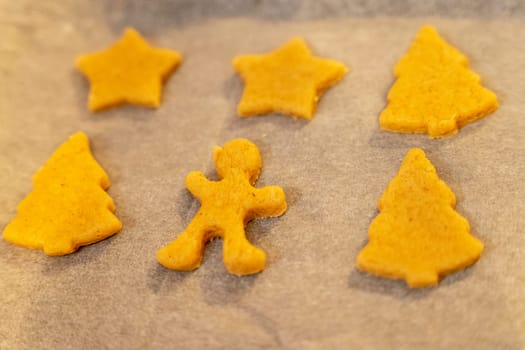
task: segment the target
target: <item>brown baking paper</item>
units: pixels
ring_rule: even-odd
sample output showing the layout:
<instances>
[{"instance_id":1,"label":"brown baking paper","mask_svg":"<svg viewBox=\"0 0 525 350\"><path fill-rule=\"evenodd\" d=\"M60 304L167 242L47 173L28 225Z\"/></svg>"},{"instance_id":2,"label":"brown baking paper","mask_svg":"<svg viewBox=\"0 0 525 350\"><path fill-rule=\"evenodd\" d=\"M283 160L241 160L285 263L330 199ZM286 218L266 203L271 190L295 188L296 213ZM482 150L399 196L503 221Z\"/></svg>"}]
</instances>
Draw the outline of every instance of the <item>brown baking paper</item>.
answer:
<instances>
[{"instance_id":1,"label":"brown baking paper","mask_svg":"<svg viewBox=\"0 0 525 350\"><path fill-rule=\"evenodd\" d=\"M520 349L525 347L525 224L524 208L525 172L525 27L523 6L506 2L487 2L485 8L451 1L430 5L411 1L400 7L380 1L357 5L336 1L215 2L79 1L41 2L0 0L0 185L0 229L16 215L16 206L32 190L31 176L69 135L81 129L89 135L95 159L106 169L113 185L109 189L124 229L115 236L65 257L52 257L0 241L0 349L277 349ZM480 260L473 267L445 278L438 287L410 291L403 282L381 279L356 271L355 258L366 242L368 225L377 213L376 203L407 151L414 146L424 149L441 177L457 195L457 211L469 220L472 234L486 244ZM200 205L184 188L185 174L196 169L216 179L211 149L236 137L248 138L260 147L264 167L257 186L280 185L287 194L289 209L283 217L252 221L246 228L248 239L267 253L267 270L252 277L229 276L222 264L221 240L208 243L202 266L193 272L174 272L161 267L154 258L157 250L178 236ZM433 140L424 135L403 135L380 130L377 120L394 79L392 69L423 24L433 24L443 37L469 57L472 69L482 77L483 84L498 95L501 106L495 113L462 129L456 136ZM344 62L352 71L321 97L314 119L310 122L277 115L240 119L234 113L244 86L230 64L236 54L269 52L294 36L304 37L314 54ZM165 84L162 104L157 110L126 106L94 114L87 111L88 81L73 67L77 54L103 49L119 38L125 26L135 26L152 45L178 50L185 59Z\"/></svg>"}]
</instances>

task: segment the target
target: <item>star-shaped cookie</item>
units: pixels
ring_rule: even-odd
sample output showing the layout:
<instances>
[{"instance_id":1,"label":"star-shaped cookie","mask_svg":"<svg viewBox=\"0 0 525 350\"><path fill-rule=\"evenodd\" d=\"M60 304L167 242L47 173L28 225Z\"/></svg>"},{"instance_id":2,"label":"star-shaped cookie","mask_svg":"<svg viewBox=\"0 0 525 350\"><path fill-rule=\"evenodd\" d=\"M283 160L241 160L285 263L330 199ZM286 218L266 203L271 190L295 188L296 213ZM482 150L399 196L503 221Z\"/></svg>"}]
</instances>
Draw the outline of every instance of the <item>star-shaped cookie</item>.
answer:
<instances>
[{"instance_id":1,"label":"star-shaped cookie","mask_svg":"<svg viewBox=\"0 0 525 350\"><path fill-rule=\"evenodd\" d=\"M285 114L297 118L312 119L320 95L328 88L344 77L348 70L344 64L333 60L321 58L312 55L304 40L300 38L293 38L289 42L270 53L255 55L241 55L234 58L233 66L245 82L245 88L237 109L239 116L243 117L273 113Z\"/></svg>"},{"instance_id":2,"label":"star-shaped cookie","mask_svg":"<svg viewBox=\"0 0 525 350\"><path fill-rule=\"evenodd\" d=\"M110 107L126 103L134 104L149 107L158 107L160 103L163 80L178 66L182 59L181 55L177 52L172 50L152 47L145 41L137 31L131 28L126 28L123 37L106 50L78 56L75 63L77 68L89 79L91 86L88 104L88 108L93 111L98 111Z\"/></svg>"}]
</instances>

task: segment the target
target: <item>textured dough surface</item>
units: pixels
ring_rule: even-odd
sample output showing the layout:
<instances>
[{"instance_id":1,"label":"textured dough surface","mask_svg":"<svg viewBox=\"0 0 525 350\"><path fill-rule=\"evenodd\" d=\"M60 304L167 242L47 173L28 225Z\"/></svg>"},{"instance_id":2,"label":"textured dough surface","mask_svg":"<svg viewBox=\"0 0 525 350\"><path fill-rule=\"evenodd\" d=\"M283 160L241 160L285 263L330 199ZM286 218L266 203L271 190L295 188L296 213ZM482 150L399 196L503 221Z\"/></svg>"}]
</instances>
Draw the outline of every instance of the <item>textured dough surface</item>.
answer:
<instances>
[{"instance_id":1,"label":"textured dough surface","mask_svg":"<svg viewBox=\"0 0 525 350\"><path fill-rule=\"evenodd\" d=\"M134 104L149 107L159 107L161 100L161 93L163 81L179 64L183 58L178 52L171 50L151 47L141 36L137 31L131 28L127 28L122 37L110 47L105 50L78 56L76 66L89 80L91 85L88 103L88 108L93 111L97 111L110 107L126 103Z\"/></svg>"},{"instance_id":2,"label":"textured dough surface","mask_svg":"<svg viewBox=\"0 0 525 350\"><path fill-rule=\"evenodd\" d=\"M372 222L369 228L369 242L357 257L358 268L373 274L389 278L404 279L410 287L423 287L436 285L441 277L474 264L478 260L484 245L471 235L468 221L454 210L456 200L454 194L438 176L434 167L421 149L416 148L409 151L404 160L398 173L390 183L380 199L378 205L380 213Z\"/></svg>"},{"instance_id":3,"label":"textured dough surface","mask_svg":"<svg viewBox=\"0 0 525 350\"><path fill-rule=\"evenodd\" d=\"M79 247L100 241L116 233L121 229L122 225L114 214L115 208L113 200L106 192L110 184L108 176L92 156L90 150L87 136L81 132L77 132L58 148L42 168L37 171L33 178L33 191L18 205L18 214L6 227L3 233L4 238L9 242L30 248L41 249L48 255L64 255L76 251Z\"/></svg>"},{"instance_id":4,"label":"textured dough surface","mask_svg":"<svg viewBox=\"0 0 525 350\"><path fill-rule=\"evenodd\" d=\"M245 88L237 109L239 116L243 117L273 113L279 113L298 118L312 119L320 95L328 88L344 77L348 70L344 64L336 61L313 56L302 38L294 38L271 53L255 55L241 55L234 58L233 66L245 82Z\"/></svg>"},{"instance_id":5,"label":"textured dough surface","mask_svg":"<svg viewBox=\"0 0 525 350\"><path fill-rule=\"evenodd\" d=\"M408 51L400 60L394 68L394 74L397 79L388 94L388 105L380 115L380 124L383 129L400 132L411 133L427 133L432 137L438 137L457 133L459 128L491 113L498 108L498 101L496 95L491 91L483 87L479 75L470 70L468 60L464 55L441 38L435 29L430 26L425 26L420 30Z\"/></svg>"},{"instance_id":6,"label":"textured dough surface","mask_svg":"<svg viewBox=\"0 0 525 350\"><path fill-rule=\"evenodd\" d=\"M210 181L202 173L194 171L189 173L186 179L186 187L201 203L201 207L184 232L179 235L176 240L158 251L157 258L162 265L168 268L178 270L190 270L200 267L205 243L210 239L218 236L223 238L223 258L224 264L229 272L236 275L244 275L256 273L262 271L265 266L266 257L264 252L250 244L246 238L244 228L246 223L255 218L279 216L283 214L287 208L284 191L279 186L269 186L262 188L256 188L252 187L259 175L262 161L256 145L245 139L234 139L225 144L222 148L217 146L214 151L214 158L216 169L221 181Z\"/></svg>"}]
</instances>

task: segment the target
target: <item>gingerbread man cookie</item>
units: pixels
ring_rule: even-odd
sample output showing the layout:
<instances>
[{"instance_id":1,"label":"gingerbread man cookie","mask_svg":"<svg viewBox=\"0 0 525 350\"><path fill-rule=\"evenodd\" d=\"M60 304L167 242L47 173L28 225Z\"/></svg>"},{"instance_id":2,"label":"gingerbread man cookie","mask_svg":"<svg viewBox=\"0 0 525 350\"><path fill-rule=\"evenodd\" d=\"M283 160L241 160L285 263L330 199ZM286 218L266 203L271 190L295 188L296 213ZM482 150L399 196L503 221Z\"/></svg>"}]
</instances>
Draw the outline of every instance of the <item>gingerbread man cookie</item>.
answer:
<instances>
[{"instance_id":1,"label":"gingerbread man cookie","mask_svg":"<svg viewBox=\"0 0 525 350\"><path fill-rule=\"evenodd\" d=\"M250 244L246 238L244 227L247 222L256 218L281 216L287 209L284 191L279 186L270 186L262 188L253 187L260 173L262 163L260 154L256 145L245 139L240 138L229 141L222 147L214 148L214 162L220 181L210 181L200 172L189 172L185 184L187 188L201 203L201 207L187 227L173 242L158 251L157 258L160 263L167 268L178 270L190 270L198 268L201 264L204 246L207 241L215 237L223 237L223 257L224 265L230 273L237 275L245 275L257 273L264 269L266 257L263 251Z\"/></svg>"}]
</instances>

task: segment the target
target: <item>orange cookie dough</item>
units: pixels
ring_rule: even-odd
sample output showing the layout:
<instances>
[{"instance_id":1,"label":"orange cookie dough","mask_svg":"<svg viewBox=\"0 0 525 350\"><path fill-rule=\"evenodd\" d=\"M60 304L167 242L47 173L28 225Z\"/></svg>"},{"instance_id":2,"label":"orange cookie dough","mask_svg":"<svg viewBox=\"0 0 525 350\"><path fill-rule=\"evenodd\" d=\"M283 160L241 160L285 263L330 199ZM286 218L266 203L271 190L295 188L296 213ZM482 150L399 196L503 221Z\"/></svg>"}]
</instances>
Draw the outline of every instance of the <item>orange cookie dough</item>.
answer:
<instances>
[{"instance_id":1,"label":"orange cookie dough","mask_svg":"<svg viewBox=\"0 0 525 350\"><path fill-rule=\"evenodd\" d=\"M112 199L105 191L110 185L108 176L92 156L89 147L87 136L83 132L78 132L70 137L65 143L60 146L42 168L37 171L33 178L33 191L19 204L17 216L8 224L3 232L4 238L9 242L30 248L41 249L48 255L64 255L76 251L79 247L100 241L116 233L121 229L122 225L114 214L115 206Z\"/></svg>"},{"instance_id":2,"label":"orange cookie dough","mask_svg":"<svg viewBox=\"0 0 525 350\"><path fill-rule=\"evenodd\" d=\"M239 116L244 117L272 113L279 113L298 118L312 119L319 96L328 88L344 77L348 70L342 63L332 60L316 57L312 55L303 39L295 38L271 53L256 55L243 55L235 57L233 61L233 66L245 82L245 88L238 109Z\"/></svg>"},{"instance_id":3,"label":"orange cookie dough","mask_svg":"<svg viewBox=\"0 0 525 350\"><path fill-rule=\"evenodd\" d=\"M423 26L408 51L400 60L394 68L394 74L397 78L388 95L388 105L380 115L380 124L383 129L399 132L410 133L427 133L432 137L439 137L457 133L458 128L483 117L498 109L498 101L495 94L482 86L478 75L469 69L468 59L460 52L442 39L434 28L430 26Z\"/></svg>"},{"instance_id":4,"label":"orange cookie dough","mask_svg":"<svg viewBox=\"0 0 525 350\"><path fill-rule=\"evenodd\" d=\"M229 272L236 275L245 275L259 272L264 269L266 257L264 252L250 244L245 236L244 225L249 221L256 218L280 216L287 210L284 191L279 186L270 186L258 189L252 186L258 178L261 168L261 159L257 146L245 139L235 139L226 143L222 148L218 147L214 148L214 158L216 169L221 181L209 181L201 172L190 172L186 179L186 187L201 203L201 207L186 229L171 243L158 251L157 258L162 265L168 268L178 270L190 270L200 267L205 243L212 238L218 236L223 238L223 258L224 264Z\"/></svg>"},{"instance_id":5,"label":"orange cookie dough","mask_svg":"<svg viewBox=\"0 0 525 350\"><path fill-rule=\"evenodd\" d=\"M76 61L76 67L89 79L91 86L89 97L88 108L93 111L98 111L110 107L126 103L141 105L148 107L158 107L160 103L163 80L178 66L182 59L179 53L171 50L151 47L141 36L138 32L131 28L126 28L123 37L106 50L79 56Z\"/></svg>"},{"instance_id":6,"label":"orange cookie dough","mask_svg":"<svg viewBox=\"0 0 525 350\"><path fill-rule=\"evenodd\" d=\"M380 213L372 222L369 228L369 242L359 254L357 258L357 268L375 275L396 279L404 279L409 287L423 287L436 285L441 277L470 266L477 261L483 249L483 243L469 234L469 222L454 210L456 200L454 194L438 176L434 167L421 149L415 148L408 152L398 173L390 183L380 199L378 205Z\"/></svg>"}]
</instances>

